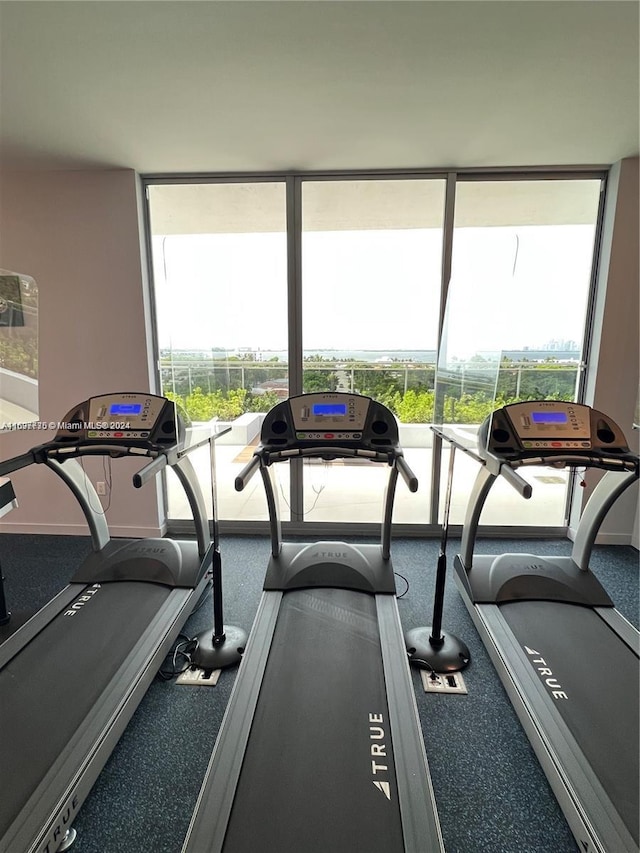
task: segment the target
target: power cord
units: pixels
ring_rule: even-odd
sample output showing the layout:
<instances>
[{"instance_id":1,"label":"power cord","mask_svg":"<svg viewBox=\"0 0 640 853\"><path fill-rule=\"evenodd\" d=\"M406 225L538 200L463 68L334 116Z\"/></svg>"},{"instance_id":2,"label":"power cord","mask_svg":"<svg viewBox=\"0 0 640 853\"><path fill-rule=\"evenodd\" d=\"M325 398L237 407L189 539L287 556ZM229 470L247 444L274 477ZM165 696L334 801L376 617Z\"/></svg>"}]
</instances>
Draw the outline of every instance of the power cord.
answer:
<instances>
[{"instance_id":1,"label":"power cord","mask_svg":"<svg viewBox=\"0 0 640 853\"><path fill-rule=\"evenodd\" d=\"M167 657L171 659L168 667L166 663L158 670L157 678L162 681L169 681L186 671L192 666L192 657L198 647L198 643L197 639L191 638L182 633L178 635L177 641L182 638L181 642L177 642L174 648ZM183 658L185 662L180 665L178 663L178 658Z\"/></svg>"},{"instance_id":2,"label":"power cord","mask_svg":"<svg viewBox=\"0 0 640 853\"><path fill-rule=\"evenodd\" d=\"M324 482L317 487L311 482L311 488L316 496L310 508L303 511L303 517L308 516L315 508L321 493L325 489L330 462L323 461L324 478ZM291 509L290 505L285 495L285 494L282 482L278 477L278 485L281 497L288 510Z\"/></svg>"},{"instance_id":3,"label":"power cord","mask_svg":"<svg viewBox=\"0 0 640 853\"><path fill-rule=\"evenodd\" d=\"M176 644L157 673L158 680L169 681L187 671L193 665L193 657L198 647L198 639L180 632L176 640ZM208 570L208 582L197 604L191 612L190 617L197 613L210 599L210 593L212 578L212 571ZM184 662L179 665L178 658L183 658Z\"/></svg>"},{"instance_id":4,"label":"power cord","mask_svg":"<svg viewBox=\"0 0 640 853\"><path fill-rule=\"evenodd\" d=\"M90 492L88 486L91 482L91 478L85 468L84 458L80 455L80 464L83 472L85 483L85 487L87 500L91 509L98 514L105 515L110 508L112 495L112 474L111 457L102 457L102 465L106 491L108 498L106 507L99 500L99 507L95 507L92 502Z\"/></svg>"},{"instance_id":5,"label":"power cord","mask_svg":"<svg viewBox=\"0 0 640 853\"><path fill-rule=\"evenodd\" d=\"M402 593L396 594L396 598L399 600L406 596L410 588L410 584L407 578L403 575L396 571L394 575L402 580L405 584L405 588Z\"/></svg>"}]
</instances>

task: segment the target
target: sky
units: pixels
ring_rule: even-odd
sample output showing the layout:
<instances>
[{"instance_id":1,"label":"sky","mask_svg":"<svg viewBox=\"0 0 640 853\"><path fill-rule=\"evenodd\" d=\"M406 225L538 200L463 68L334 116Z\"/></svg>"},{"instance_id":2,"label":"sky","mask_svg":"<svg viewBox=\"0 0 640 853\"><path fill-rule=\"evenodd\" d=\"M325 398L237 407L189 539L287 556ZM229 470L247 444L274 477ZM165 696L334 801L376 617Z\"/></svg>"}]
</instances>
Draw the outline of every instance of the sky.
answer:
<instances>
[{"instance_id":1,"label":"sky","mask_svg":"<svg viewBox=\"0 0 640 853\"><path fill-rule=\"evenodd\" d=\"M447 314L448 355L463 358L477 351L541 346L552 338L582 341L595 231L591 225L456 228ZM303 349L436 349L441 265L441 229L410 229L378 231L316 231L303 233L302 262ZM242 348L287 350L287 291L286 236L282 233L251 233L247 234L179 235L153 238L153 261L160 348L180 349Z\"/></svg>"}]
</instances>

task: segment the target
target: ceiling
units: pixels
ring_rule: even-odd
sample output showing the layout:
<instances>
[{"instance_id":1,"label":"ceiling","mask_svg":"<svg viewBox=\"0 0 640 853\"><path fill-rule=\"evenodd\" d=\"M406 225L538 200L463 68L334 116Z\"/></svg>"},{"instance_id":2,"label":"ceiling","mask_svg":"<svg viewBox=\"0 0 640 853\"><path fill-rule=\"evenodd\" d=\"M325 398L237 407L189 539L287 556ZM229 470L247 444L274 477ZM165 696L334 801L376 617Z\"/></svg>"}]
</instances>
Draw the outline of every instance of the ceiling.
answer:
<instances>
[{"instance_id":1,"label":"ceiling","mask_svg":"<svg viewBox=\"0 0 640 853\"><path fill-rule=\"evenodd\" d=\"M485 2L481 0L382 0L270 2L199 0L81 0L77 2L0 0L1 150L4 169L64 169L131 168L143 173L442 168L607 164L639 153L639 3L590 0Z\"/></svg>"}]
</instances>

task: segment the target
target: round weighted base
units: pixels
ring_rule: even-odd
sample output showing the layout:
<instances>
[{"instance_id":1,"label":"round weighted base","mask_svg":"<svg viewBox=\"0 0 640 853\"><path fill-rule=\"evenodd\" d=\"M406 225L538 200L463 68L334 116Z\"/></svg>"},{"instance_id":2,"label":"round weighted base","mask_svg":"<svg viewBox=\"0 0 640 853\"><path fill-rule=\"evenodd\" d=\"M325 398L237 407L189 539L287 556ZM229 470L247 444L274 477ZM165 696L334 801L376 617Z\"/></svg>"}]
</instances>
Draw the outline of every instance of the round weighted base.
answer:
<instances>
[{"instance_id":1,"label":"round weighted base","mask_svg":"<svg viewBox=\"0 0 640 853\"><path fill-rule=\"evenodd\" d=\"M33 614L33 610L14 610L7 614L9 618L5 621L0 619L0 643L3 642L20 627L28 621Z\"/></svg>"},{"instance_id":2,"label":"round weighted base","mask_svg":"<svg viewBox=\"0 0 640 853\"><path fill-rule=\"evenodd\" d=\"M452 634L442 633L442 642L438 643L431 640L431 627L421 627L412 629L405 634L405 643L410 663L440 673L461 671L470 662L470 654L466 645L458 638Z\"/></svg>"},{"instance_id":3,"label":"round weighted base","mask_svg":"<svg viewBox=\"0 0 640 853\"><path fill-rule=\"evenodd\" d=\"M60 845L57 849L57 853L63 853L71 847L75 841L77 834L76 829L71 828L66 831L65 835Z\"/></svg>"},{"instance_id":4,"label":"round weighted base","mask_svg":"<svg viewBox=\"0 0 640 853\"><path fill-rule=\"evenodd\" d=\"M241 660L247 641L247 634L243 629L233 626L224 626L224 639L214 643L212 630L203 632L196 637L198 645L191 657L192 664L204 670L213 670L220 669L237 664Z\"/></svg>"}]
</instances>

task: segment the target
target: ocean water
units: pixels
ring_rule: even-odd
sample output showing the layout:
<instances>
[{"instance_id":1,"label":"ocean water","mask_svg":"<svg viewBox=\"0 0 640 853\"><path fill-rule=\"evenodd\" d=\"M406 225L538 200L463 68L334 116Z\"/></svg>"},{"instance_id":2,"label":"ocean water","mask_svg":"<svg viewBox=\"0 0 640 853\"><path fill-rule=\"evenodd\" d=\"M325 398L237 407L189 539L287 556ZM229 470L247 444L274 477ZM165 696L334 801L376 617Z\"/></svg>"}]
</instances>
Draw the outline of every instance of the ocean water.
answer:
<instances>
[{"instance_id":1,"label":"ocean water","mask_svg":"<svg viewBox=\"0 0 640 853\"><path fill-rule=\"evenodd\" d=\"M421 363L435 365L437 360L437 354L435 349L423 350L348 350L326 349L305 349L303 353L304 359L315 355L325 359L352 360L372 363L392 361ZM178 361L183 357L190 359L201 357L203 362L213 359L220 361L230 357L253 355L257 362L266 362L275 358L284 363L288 362L288 352L284 350L193 350L181 350L173 349L173 358ZM578 350L539 350L527 348L520 350L502 350L501 355L515 361L543 361L549 358L563 362L579 362L580 354ZM162 348L160 354L161 358L168 358L171 354L170 348Z\"/></svg>"},{"instance_id":2,"label":"ocean water","mask_svg":"<svg viewBox=\"0 0 640 853\"><path fill-rule=\"evenodd\" d=\"M312 349L303 351L304 358L312 356L319 356L326 359L353 360L371 362L396 360L400 361L421 362L434 364L436 360L436 350L331 350ZM288 357L288 351L259 350L255 354L257 359L261 361L267 361L278 356L280 361L286 361ZM227 356L241 354L237 352L226 352ZM221 352L219 357L225 357Z\"/></svg>"}]
</instances>

